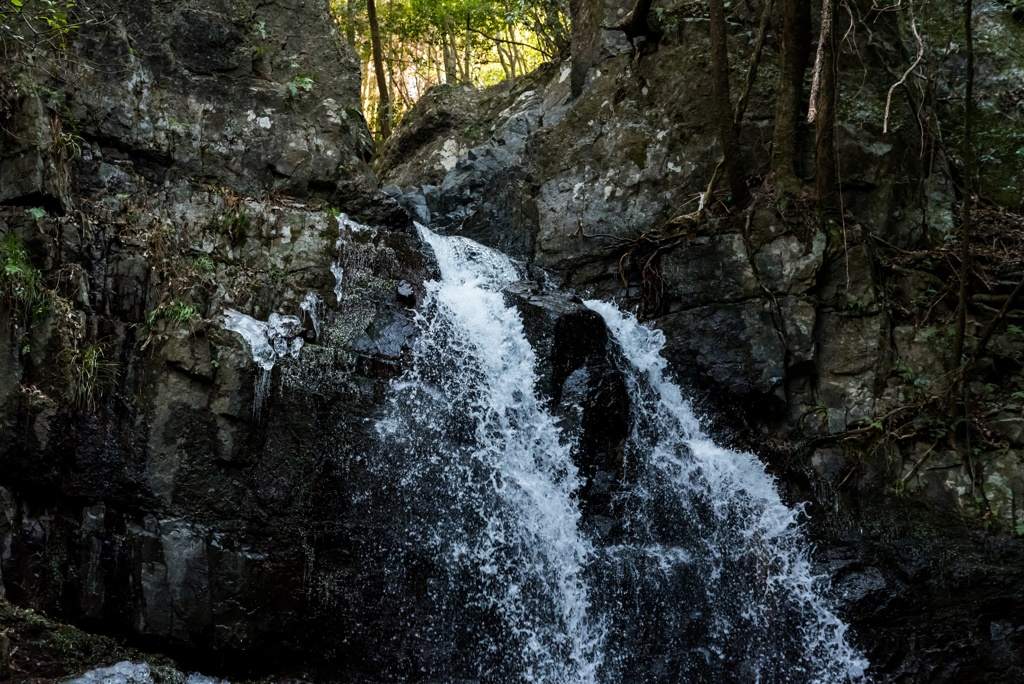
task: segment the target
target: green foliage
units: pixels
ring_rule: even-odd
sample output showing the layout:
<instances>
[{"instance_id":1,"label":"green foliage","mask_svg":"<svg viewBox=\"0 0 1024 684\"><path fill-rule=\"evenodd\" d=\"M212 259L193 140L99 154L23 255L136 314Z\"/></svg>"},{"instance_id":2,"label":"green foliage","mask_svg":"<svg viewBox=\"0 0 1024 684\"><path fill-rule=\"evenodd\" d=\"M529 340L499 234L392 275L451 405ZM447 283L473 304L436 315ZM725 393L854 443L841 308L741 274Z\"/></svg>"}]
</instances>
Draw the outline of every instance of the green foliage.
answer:
<instances>
[{"instance_id":1,"label":"green foliage","mask_svg":"<svg viewBox=\"0 0 1024 684\"><path fill-rule=\"evenodd\" d=\"M315 79L319 77L319 73L310 75L310 74L299 73L293 77L291 81L287 84L288 94L288 100L292 101L301 95L312 91L315 84Z\"/></svg>"},{"instance_id":2,"label":"green foliage","mask_svg":"<svg viewBox=\"0 0 1024 684\"><path fill-rule=\"evenodd\" d=\"M204 253L197 256L193 259L193 266L198 273L211 273L216 269L216 265L211 256Z\"/></svg>"},{"instance_id":3,"label":"green foliage","mask_svg":"<svg viewBox=\"0 0 1024 684\"><path fill-rule=\"evenodd\" d=\"M54 143L58 151L63 159L68 160L81 156L81 144L83 139L78 135L72 132L66 132L62 131L55 138Z\"/></svg>"},{"instance_id":4,"label":"green foliage","mask_svg":"<svg viewBox=\"0 0 1024 684\"><path fill-rule=\"evenodd\" d=\"M0 36L5 44L10 41L16 44L30 44L44 41L55 47L63 48L68 34L80 26L73 12L77 4L69 0L5 0L0 6Z\"/></svg>"},{"instance_id":5,"label":"green foliage","mask_svg":"<svg viewBox=\"0 0 1024 684\"><path fill-rule=\"evenodd\" d=\"M894 366L894 370L899 377L906 383L913 383L916 375L912 369L902 360L898 360Z\"/></svg>"},{"instance_id":6,"label":"green foliage","mask_svg":"<svg viewBox=\"0 0 1024 684\"><path fill-rule=\"evenodd\" d=\"M76 346L65 349L61 355L69 376L68 393L75 406L81 410L93 411L106 390L116 378L118 366L116 362L107 359L107 347L102 341L96 341L83 348Z\"/></svg>"},{"instance_id":7,"label":"green foliage","mask_svg":"<svg viewBox=\"0 0 1024 684\"><path fill-rule=\"evenodd\" d=\"M856 422L859 428L869 428L872 430L883 431L885 427L882 422L871 417L865 417Z\"/></svg>"},{"instance_id":8,"label":"green foliage","mask_svg":"<svg viewBox=\"0 0 1024 684\"><path fill-rule=\"evenodd\" d=\"M961 415L951 419L945 416L926 413L920 416L916 422L919 427L919 432L928 436L934 441L944 438L951 433L955 433L959 427L965 420Z\"/></svg>"},{"instance_id":9,"label":"green foliage","mask_svg":"<svg viewBox=\"0 0 1024 684\"><path fill-rule=\"evenodd\" d=\"M921 493L927 485L927 478L920 478L917 483L912 485L905 480L901 479L896 482L894 486L894 490L897 496L904 497L912 497Z\"/></svg>"},{"instance_id":10,"label":"green foliage","mask_svg":"<svg viewBox=\"0 0 1024 684\"><path fill-rule=\"evenodd\" d=\"M155 309L149 312L147 316L147 324L151 326L159 320L164 320L176 327L188 321L199 314L198 308L195 305L177 300L175 300L167 304L162 304Z\"/></svg>"},{"instance_id":11,"label":"green foliage","mask_svg":"<svg viewBox=\"0 0 1024 684\"><path fill-rule=\"evenodd\" d=\"M240 207L231 211L222 218L220 225L220 232L227 238L230 245L234 247L239 247L244 243L248 235L248 231L251 224L251 218L244 208Z\"/></svg>"},{"instance_id":12,"label":"green foliage","mask_svg":"<svg viewBox=\"0 0 1024 684\"><path fill-rule=\"evenodd\" d=\"M469 83L479 86L492 85L507 78L528 73L544 62L567 54L569 42L568 0L396 0L376 3L390 92L393 119L397 122L427 88L444 83ZM330 0L342 36L351 41L365 63L371 63L369 32L365 0ZM377 94L371 90L364 104L367 121L376 121ZM373 68L364 73L364 78L373 81Z\"/></svg>"},{"instance_id":13,"label":"green foliage","mask_svg":"<svg viewBox=\"0 0 1024 684\"><path fill-rule=\"evenodd\" d=\"M0 299L18 313L34 317L45 311L47 299L39 271L32 266L28 254L20 240L14 234L9 234L0 241Z\"/></svg>"}]
</instances>

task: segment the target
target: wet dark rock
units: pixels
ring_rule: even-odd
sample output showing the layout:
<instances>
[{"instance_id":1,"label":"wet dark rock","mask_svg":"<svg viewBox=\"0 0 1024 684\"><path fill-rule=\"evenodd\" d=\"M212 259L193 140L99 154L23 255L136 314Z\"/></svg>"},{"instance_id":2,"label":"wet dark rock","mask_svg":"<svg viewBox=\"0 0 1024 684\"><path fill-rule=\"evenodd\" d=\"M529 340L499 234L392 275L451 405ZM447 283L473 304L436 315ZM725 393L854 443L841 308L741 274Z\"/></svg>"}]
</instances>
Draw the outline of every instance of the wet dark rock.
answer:
<instances>
[{"instance_id":1,"label":"wet dark rock","mask_svg":"<svg viewBox=\"0 0 1024 684\"><path fill-rule=\"evenodd\" d=\"M341 182L336 186L329 199L332 206L344 208L345 213L355 221L369 225L384 226L394 230L410 233L414 232L412 220L409 212L393 197L383 192L370 189L361 183Z\"/></svg>"},{"instance_id":2,"label":"wet dark rock","mask_svg":"<svg viewBox=\"0 0 1024 684\"><path fill-rule=\"evenodd\" d=\"M776 328L776 314L770 305L758 298L738 303L706 305L670 314L659 319L658 324L666 333L668 352L675 361L684 377L705 378L704 383L721 384L721 389L735 395L774 397L778 400L784 400L785 352L782 336ZM709 345L707 337L709 329L715 331L716 343Z\"/></svg>"},{"instance_id":3,"label":"wet dark rock","mask_svg":"<svg viewBox=\"0 0 1024 684\"><path fill-rule=\"evenodd\" d=\"M566 436L574 445L572 455L583 481L580 494L585 516L595 518L592 526L599 534L609 534L614 519L610 509L613 494L620 488L623 475L623 449L630 427L628 407L630 402L623 373L619 370L623 362L600 315L583 305L578 299L562 294L539 294L537 286L529 283L517 283L506 289L506 297L521 313L526 334L538 356L539 393L549 399L552 411L559 419Z\"/></svg>"},{"instance_id":4,"label":"wet dark rock","mask_svg":"<svg viewBox=\"0 0 1024 684\"><path fill-rule=\"evenodd\" d=\"M347 518L354 464L365 449L373 416L415 333L411 309L434 270L404 208L379 191L366 163L368 135L359 107L357 59L335 36L325 2L220 2L169 6L98 0L89 8L104 20L74 33L72 52L106 64L61 87L61 113L75 118L81 153L67 174L67 160L55 158L49 112L35 95L16 103L25 148L0 147L0 225L23 242L46 283L64 299L25 330L3 304L0 379L0 584L10 601L169 649L249 672L285 667L291 659L329 660L346 628L324 633L318 626L345 577L360 573L351 540L361 522ZM281 348L269 374L257 367L247 341L221 324L227 307L269 323L267 343ZM95 343L108 369L84 406L69 391L81 375L65 334L77 335L79 351ZM312 90L292 96L287 85L298 73L317 73ZM368 227L338 224L337 211ZM39 205L48 213L37 220L27 210ZM7 173L17 173L23 184L8 184Z\"/></svg>"}]
</instances>

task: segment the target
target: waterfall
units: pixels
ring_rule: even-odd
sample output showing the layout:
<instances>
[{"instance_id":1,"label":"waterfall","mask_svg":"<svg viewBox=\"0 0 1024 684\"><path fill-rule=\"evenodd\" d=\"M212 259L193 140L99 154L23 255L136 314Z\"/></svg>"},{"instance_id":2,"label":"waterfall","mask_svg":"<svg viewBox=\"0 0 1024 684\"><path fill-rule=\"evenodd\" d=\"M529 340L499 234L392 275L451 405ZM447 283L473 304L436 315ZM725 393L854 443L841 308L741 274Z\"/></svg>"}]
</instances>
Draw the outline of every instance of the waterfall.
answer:
<instances>
[{"instance_id":1,"label":"waterfall","mask_svg":"<svg viewBox=\"0 0 1024 684\"><path fill-rule=\"evenodd\" d=\"M388 572L417 577L427 597L429 614L410 617L409 629L425 644L415 666L422 678L452 681L462 678L490 682L678 682L682 681L837 682L861 678L866 664L847 642L845 625L834 615L820 578L813 575L796 511L783 505L772 481L755 457L716 446L703 432L679 388L666 377L662 333L648 329L606 302L586 302L607 323L630 391L632 431L625 448L622 483L612 502L617 531L600 537L584 524L580 496L583 477L572 460L572 445L538 393L537 358L526 337L519 311L508 305L501 291L521 277L509 258L462 237L440 237L421 227L420 235L437 257L442 278L427 283L410 369L392 384L388 408L376 424L379 448L369 467L403 504L392 514L405 540L389 551Z\"/></svg>"},{"instance_id":2,"label":"waterfall","mask_svg":"<svg viewBox=\"0 0 1024 684\"><path fill-rule=\"evenodd\" d=\"M642 666L642 657L684 680L830 683L861 679L868 664L846 640L846 625L836 616L824 592L824 578L814 576L798 521L800 511L786 507L762 464L751 454L733 451L715 444L704 432L679 387L666 377L666 360L660 355L665 343L663 332L645 327L607 302L589 301L585 304L602 316L627 361L633 427L625 458L630 484L618 503L623 528L622 539L599 561L605 581L602 593L629 597L638 610L608 618L618 643L608 644L621 676ZM641 677L641 681L661 681L658 677ZM649 643L656 651L645 654Z\"/></svg>"},{"instance_id":3,"label":"waterfall","mask_svg":"<svg viewBox=\"0 0 1024 684\"><path fill-rule=\"evenodd\" d=\"M596 682L601 662L602 625L591 616L589 591L583 574L594 549L578 529L580 514L573 496L579 485L577 472L552 416L546 411L536 391L535 354L526 339L518 312L506 305L500 289L519 278L510 259L462 237L439 237L422 228L421 235L436 253L442 280L427 283L427 297L419 318L421 333L415 348L413 369L395 384L390 414L378 423L378 433L391 459L384 474L402 473L402 486L408 490L408 534L430 555L432 596L437 613L425 627L432 632L431 644L442 653L425 667L440 674L480 677L483 681Z\"/></svg>"}]
</instances>

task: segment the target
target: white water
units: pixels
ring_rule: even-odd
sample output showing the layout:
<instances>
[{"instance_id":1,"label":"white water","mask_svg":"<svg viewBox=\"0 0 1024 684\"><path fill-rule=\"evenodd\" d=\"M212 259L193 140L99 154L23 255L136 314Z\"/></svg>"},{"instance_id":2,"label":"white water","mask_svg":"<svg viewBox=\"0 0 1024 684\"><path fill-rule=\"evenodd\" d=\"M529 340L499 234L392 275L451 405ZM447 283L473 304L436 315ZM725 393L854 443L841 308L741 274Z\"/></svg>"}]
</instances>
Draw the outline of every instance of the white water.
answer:
<instances>
[{"instance_id":1,"label":"white water","mask_svg":"<svg viewBox=\"0 0 1024 684\"><path fill-rule=\"evenodd\" d=\"M128 661L123 661L108 667L92 670L83 674L79 677L67 680L64 684L154 684L167 681L166 672L156 672L146 663L132 663ZM194 673L186 675L180 675L180 681L184 684L227 684L227 680L223 680Z\"/></svg>"},{"instance_id":2,"label":"white water","mask_svg":"<svg viewBox=\"0 0 1024 684\"><path fill-rule=\"evenodd\" d=\"M230 308L223 311L223 323L225 328L239 334L248 345L254 362L259 366L260 370L255 382L253 414L255 419L259 420L270 385L272 371L278 359L287 356L298 358L305 341L301 338L302 324L298 317L271 313L266 323ZM315 316L313 325L317 325Z\"/></svg>"},{"instance_id":3,"label":"white water","mask_svg":"<svg viewBox=\"0 0 1024 684\"><path fill-rule=\"evenodd\" d=\"M625 480L612 505L618 530L609 542L584 534L578 496L582 482L563 434L537 394L536 356L526 338L519 312L506 304L501 290L520 277L509 259L462 237L439 237L421 227L421 237L435 250L442 278L427 284L412 369L393 383L390 409L376 425L382 447L376 468L382 482L396 482L405 509L394 513L408 541L389 558L391 568L424 568L431 614L410 617L410 630L422 643L421 675L446 680L472 676L488 682L840 682L862 678L866 663L846 640L846 627L833 613L821 580L813 574L796 512L782 504L773 482L755 456L718 447L705 435L679 388L666 377L662 333L644 327L608 303L587 302L605 321L620 349L631 400L632 433L626 446Z\"/></svg>"},{"instance_id":4,"label":"white water","mask_svg":"<svg viewBox=\"0 0 1024 684\"><path fill-rule=\"evenodd\" d=\"M306 295L300 304L300 309L303 314L303 318L308 315L314 328L315 336L319 339L321 332L321 327L324 317L325 305L321 297L316 293L310 290Z\"/></svg>"},{"instance_id":5,"label":"white water","mask_svg":"<svg viewBox=\"0 0 1024 684\"><path fill-rule=\"evenodd\" d=\"M635 527L647 527L637 538L649 537L651 526L685 525L685 534L653 534L675 539L678 560L667 563L696 568L705 596L701 602L710 614L705 620L706 642L700 649L729 668L739 664L758 681L838 682L861 678L868 664L846 640L846 628L824 596L823 578L814 576L807 554L807 544L798 525L798 512L783 504L772 480L755 456L719 447L705 434L679 387L666 377L666 360L660 355L666 341L662 332L645 327L610 303L592 300L584 303L600 315L637 373L629 377L635 424L628 453L644 461L632 468L637 478L631 509ZM662 549L656 561L666 571L666 554ZM791 650L788 661L780 651Z\"/></svg>"},{"instance_id":6,"label":"white water","mask_svg":"<svg viewBox=\"0 0 1024 684\"><path fill-rule=\"evenodd\" d=\"M435 642L453 640L472 657L452 653L450 663L437 663L438 670L455 667L484 681L595 682L600 665L602 629L590 616L590 600L583 574L593 548L579 531L579 514L573 495L579 484L577 472L554 421L536 396L535 354L526 339L518 312L506 306L500 288L519 278L509 259L461 237L441 238L421 228L423 238L435 251L443 279L428 283L414 370L397 383L392 412L377 426L385 442L407 456L405 485L412 493L413 529L420 523L441 577L437 580Z\"/></svg>"}]
</instances>

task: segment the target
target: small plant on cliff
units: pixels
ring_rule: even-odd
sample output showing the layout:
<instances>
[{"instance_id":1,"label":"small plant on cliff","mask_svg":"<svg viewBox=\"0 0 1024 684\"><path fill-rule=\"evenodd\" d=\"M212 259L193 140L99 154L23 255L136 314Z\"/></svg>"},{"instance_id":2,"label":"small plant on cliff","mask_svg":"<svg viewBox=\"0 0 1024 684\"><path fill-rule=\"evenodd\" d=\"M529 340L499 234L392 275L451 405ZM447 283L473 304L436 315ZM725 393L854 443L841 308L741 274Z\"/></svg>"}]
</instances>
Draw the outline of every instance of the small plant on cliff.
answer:
<instances>
[{"instance_id":1,"label":"small plant on cliff","mask_svg":"<svg viewBox=\"0 0 1024 684\"><path fill-rule=\"evenodd\" d=\"M192 262L193 266L197 272L206 274L214 272L217 266L209 254L203 253L195 257Z\"/></svg>"},{"instance_id":2,"label":"small plant on cliff","mask_svg":"<svg viewBox=\"0 0 1024 684\"><path fill-rule=\"evenodd\" d=\"M162 304L158 307L150 312L147 317L147 324L151 326L159 320L164 320L176 327L188 321L199 313L198 309L195 305L186 303L178 300L175 300L167 304Z\"/></svg>"},{"instance_id":3,"label":"small plant on cliff","mask_svg":"<svg viewBox=\"0 0 1024 684\"><path fill-rule=\"evenodd\" d=\"M240 207L228 213L220 222L220 231L228 240L230 245L234 247L240 247L246 240L251 222L250 216L245 209Z\"/></svg>"},{"instance_id":4,"label":"small plant on cliff","mask_svg":"<svg viewBox=\"0 0 1024 684\"><path fill-rule=\"evenodd\" d=\"M72 132L60 132L55 136L54 141L57 150L63 159L68 160L74 159L82 155L81 144L84 140L78 135Z\"/></svg>"},{"instance_id":5,"label":"small plant on cliff","mask_svg":"<svg viewBox=\"0 0 1024 684\"><path fill-rule=\"evenodd\" d=\"M24 316L36 316L45 309L46 300L38 270L31 265L28 254L20 240L14 234L9 234L0 241L0 298L18 313Z\"/></svg>"},{"instance_id":6,"label":"small plant on cliff","mask_svg":"<svg viewBox=\"0 0 1024 684\"><path fill-rule=\"evenodd\" d=\"M290 82L286 84L287 90L287 99L290 104L301 95L312 91L315 84L315 80L320 74L309 74L299 73L294 76Z\"/></svg>"},{"instance_id":7,"label":"small plant on cliff","mask_svg":"<svg viewBox=\"0 0 1024 684\"><path fill-rule=\"evenodd\" d=\"M66 366L69 377L68 395L78 409L93 411L107 388L116 378L118 363L107 359L107 347L101 340L82 347L75 346L65 349L61 356Z\"/></svg>"}]
</instances>

